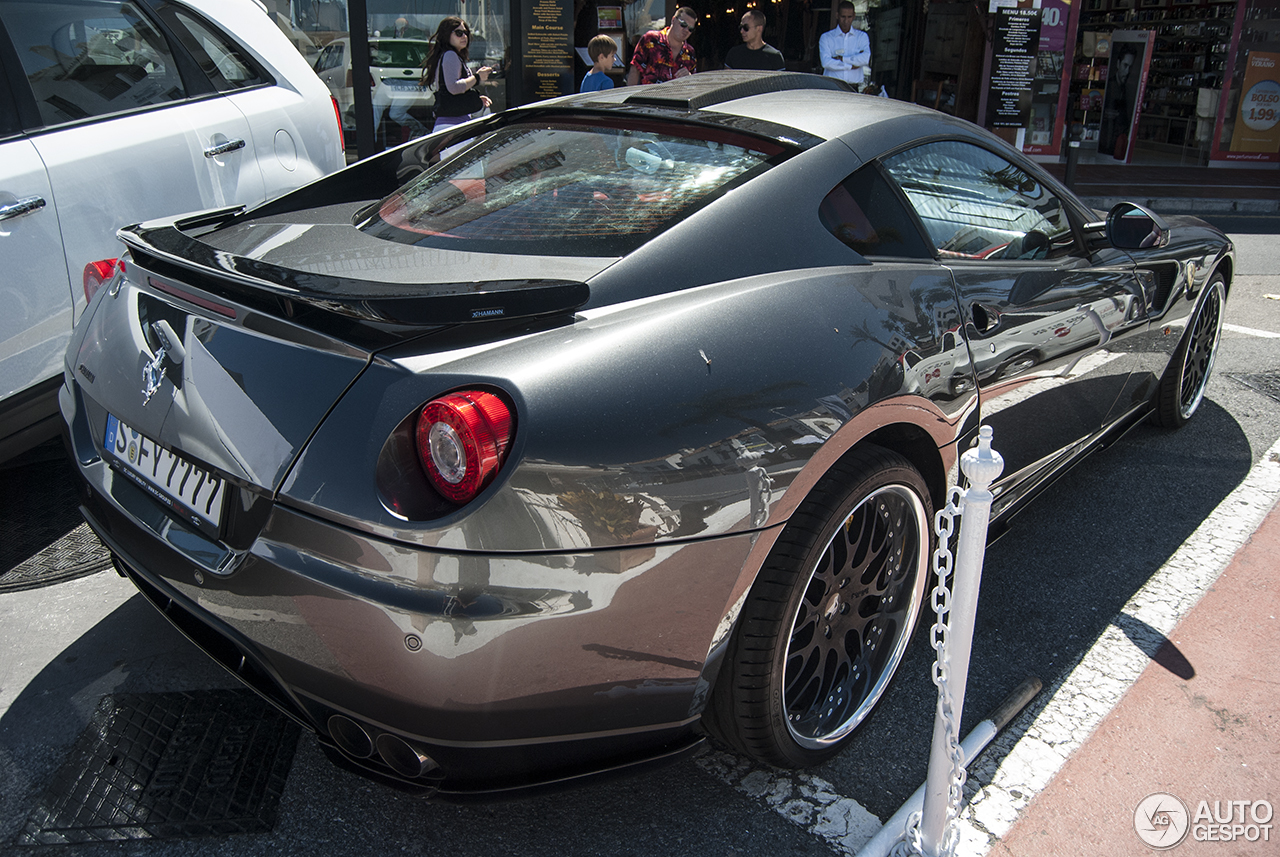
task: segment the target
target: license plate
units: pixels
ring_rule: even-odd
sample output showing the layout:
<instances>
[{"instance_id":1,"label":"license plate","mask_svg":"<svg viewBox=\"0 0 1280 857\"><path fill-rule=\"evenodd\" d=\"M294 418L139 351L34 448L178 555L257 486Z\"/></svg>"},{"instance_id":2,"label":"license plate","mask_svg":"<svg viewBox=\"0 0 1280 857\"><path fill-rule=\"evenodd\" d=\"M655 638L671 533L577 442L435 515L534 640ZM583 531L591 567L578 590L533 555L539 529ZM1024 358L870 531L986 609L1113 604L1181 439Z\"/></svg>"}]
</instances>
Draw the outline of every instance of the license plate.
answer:
<instances>
[{"instance_id":1,"label":"license plate","mask_svg":"<svg viewBox=\"0 0 1280 857\"><path fill-rule=\"evenodd\" d=\"M417 80L407 79L403 80L395 79L383 79L383 83L392 89L399 90L418 90L419 86Z\"/></svg>"},{"instance_id":2,"label":"license plate","mask_svg":"<svg viewBox=\"0 0 1280 857\"><path fill-rule=\"evenodd\" d=\"M219 534L226 490L225 482L217 473L170 450L109 414L107 419L104 447L120 464L123 473L159 502L201 531L215 537Z\"/></svg>"}]
</instances>

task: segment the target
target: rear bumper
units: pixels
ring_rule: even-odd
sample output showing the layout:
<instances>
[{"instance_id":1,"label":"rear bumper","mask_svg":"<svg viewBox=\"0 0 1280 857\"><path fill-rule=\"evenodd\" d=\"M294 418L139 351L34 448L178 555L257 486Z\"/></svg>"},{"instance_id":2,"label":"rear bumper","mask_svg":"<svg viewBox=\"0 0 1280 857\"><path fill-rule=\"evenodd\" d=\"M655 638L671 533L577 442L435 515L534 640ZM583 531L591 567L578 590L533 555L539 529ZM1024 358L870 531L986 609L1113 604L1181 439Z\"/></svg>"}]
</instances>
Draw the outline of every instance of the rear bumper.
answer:
<instances>
[{"instance_id":1,"label":"rear bumper","mask_svg":"<svg viewBox=\"0 0 1280 857\"><path fill-rule=\"evenodd\" d=\"M67 437L77 459L84 516L116 556L118 567L165 616L204 651L364 772L452 798L545 787L680 757L702 741L697 727L740 596L749 580L743 571L761 534L681 544L547 555L455 553L382 540L276 504L256 539L222 575L177 549L183 539L162 538L142 519L150 498L96 455L73 425ZM381 750L382 744L425 757L420 773L409 775Z\"/></svg>"}]
</instances>

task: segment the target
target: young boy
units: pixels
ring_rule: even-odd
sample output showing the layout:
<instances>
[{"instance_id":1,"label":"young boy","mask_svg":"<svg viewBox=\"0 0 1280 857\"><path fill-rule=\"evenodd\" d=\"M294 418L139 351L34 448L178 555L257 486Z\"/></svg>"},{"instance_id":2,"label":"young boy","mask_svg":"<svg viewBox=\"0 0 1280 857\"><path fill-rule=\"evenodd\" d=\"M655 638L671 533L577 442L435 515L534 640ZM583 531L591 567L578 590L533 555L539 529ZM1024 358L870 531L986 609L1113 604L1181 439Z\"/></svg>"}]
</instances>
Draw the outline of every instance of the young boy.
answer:
<instances>
[{"instance_id":1,"label":"young boy","mask_svg":"<svg viewBox=\"0 0 1280 857\"><path fill-rule=\"evenodd\" d=\"M584 77L580 89L581 93L605 90L613 88L614 84L607 72L613 67L617 51L617 45L609 35L599 34L590 40L588 46L588 54L593 62L593 66Z\"/></svg>"}]
</instances>

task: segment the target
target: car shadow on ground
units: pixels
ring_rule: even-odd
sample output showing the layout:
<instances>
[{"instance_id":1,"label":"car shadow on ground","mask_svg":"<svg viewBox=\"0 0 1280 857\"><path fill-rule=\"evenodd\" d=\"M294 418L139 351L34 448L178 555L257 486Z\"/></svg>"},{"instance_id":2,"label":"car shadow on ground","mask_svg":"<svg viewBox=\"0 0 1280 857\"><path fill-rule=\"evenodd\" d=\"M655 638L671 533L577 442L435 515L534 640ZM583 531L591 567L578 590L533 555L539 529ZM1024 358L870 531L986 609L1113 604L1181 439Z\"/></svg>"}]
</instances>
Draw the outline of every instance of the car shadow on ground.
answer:
<instances>
[{"instance_id":1,"label":"car shadow on ground","mask_svg":"<svg viewBox=\"0 0 1280 857\"><path fill-rule=\"evenodd\" d=\"M577 789L476 805L442 805L361 777L330 764L312 734L302 733L272 832L263 834L158 839L138 844L152 857L195 857L199 855L366 855L370 853L450 853L459 857L517 853L525 855L616 854L813 853L817 844L808 832L761 808L757 801L728 787L689 761L623 779L594 781ZM133 596L50 660L0 719L0 839L0 853L6 853L105 694L193 691L238 686L235 680L173 629L140 595ZM118 843L76 845L76 855L132 853Z\"/></svg>"},{"instance_id":2,"label":"car shadow on ground","mask_svg":"<svg viewBox=\"0 0 1280 857\"><path fill-rule=\"evenodd\" d=\"M182 637L141 595L134 595L60 652L28 683L0 719L0 780L8 784L0 792L0 843L10 842L69 748L87 724L103 695L123 692L140 693L238 686L234 679Z\"/></svg>"}]
</instances>

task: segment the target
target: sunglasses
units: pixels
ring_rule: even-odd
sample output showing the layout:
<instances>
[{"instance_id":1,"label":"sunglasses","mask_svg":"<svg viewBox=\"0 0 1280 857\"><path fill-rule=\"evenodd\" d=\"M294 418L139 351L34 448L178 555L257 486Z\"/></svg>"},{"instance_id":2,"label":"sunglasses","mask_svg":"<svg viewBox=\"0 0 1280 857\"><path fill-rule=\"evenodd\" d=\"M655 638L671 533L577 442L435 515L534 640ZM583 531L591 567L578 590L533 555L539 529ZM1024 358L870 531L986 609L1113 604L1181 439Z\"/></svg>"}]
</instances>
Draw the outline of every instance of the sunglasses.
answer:
<instances>
[{"instance_id":1,"label":"sunglasses","mask_svg":"<svg viewBox=\"0 0 1280 857\"><path fill-rule=\"evenodd\" d=\"M741 32L746 32L753 28L746 24L743 24L739 26Z\"/></svg>"},{"instance_id":2,"label":"sunglasses","mask_svg":"<svg viewBox=\"0 0 1280 857\"><path fill-rule=\"evenodd\" d=\"M676 18L674 22L678 24L688 31L692 31L696 26L696 24L691 24L680 18Z\"/></svg>"},{"instance_id":3,"label":"sunglasses","mask_svg":"<svg viewBox=\"0 0 1280 857\"><path fill-rule=\"evenodd\" d=\"M469 32L464 29L456 29L453 33L454 36L469 38Z\"/></svg>"}]
</instances>

